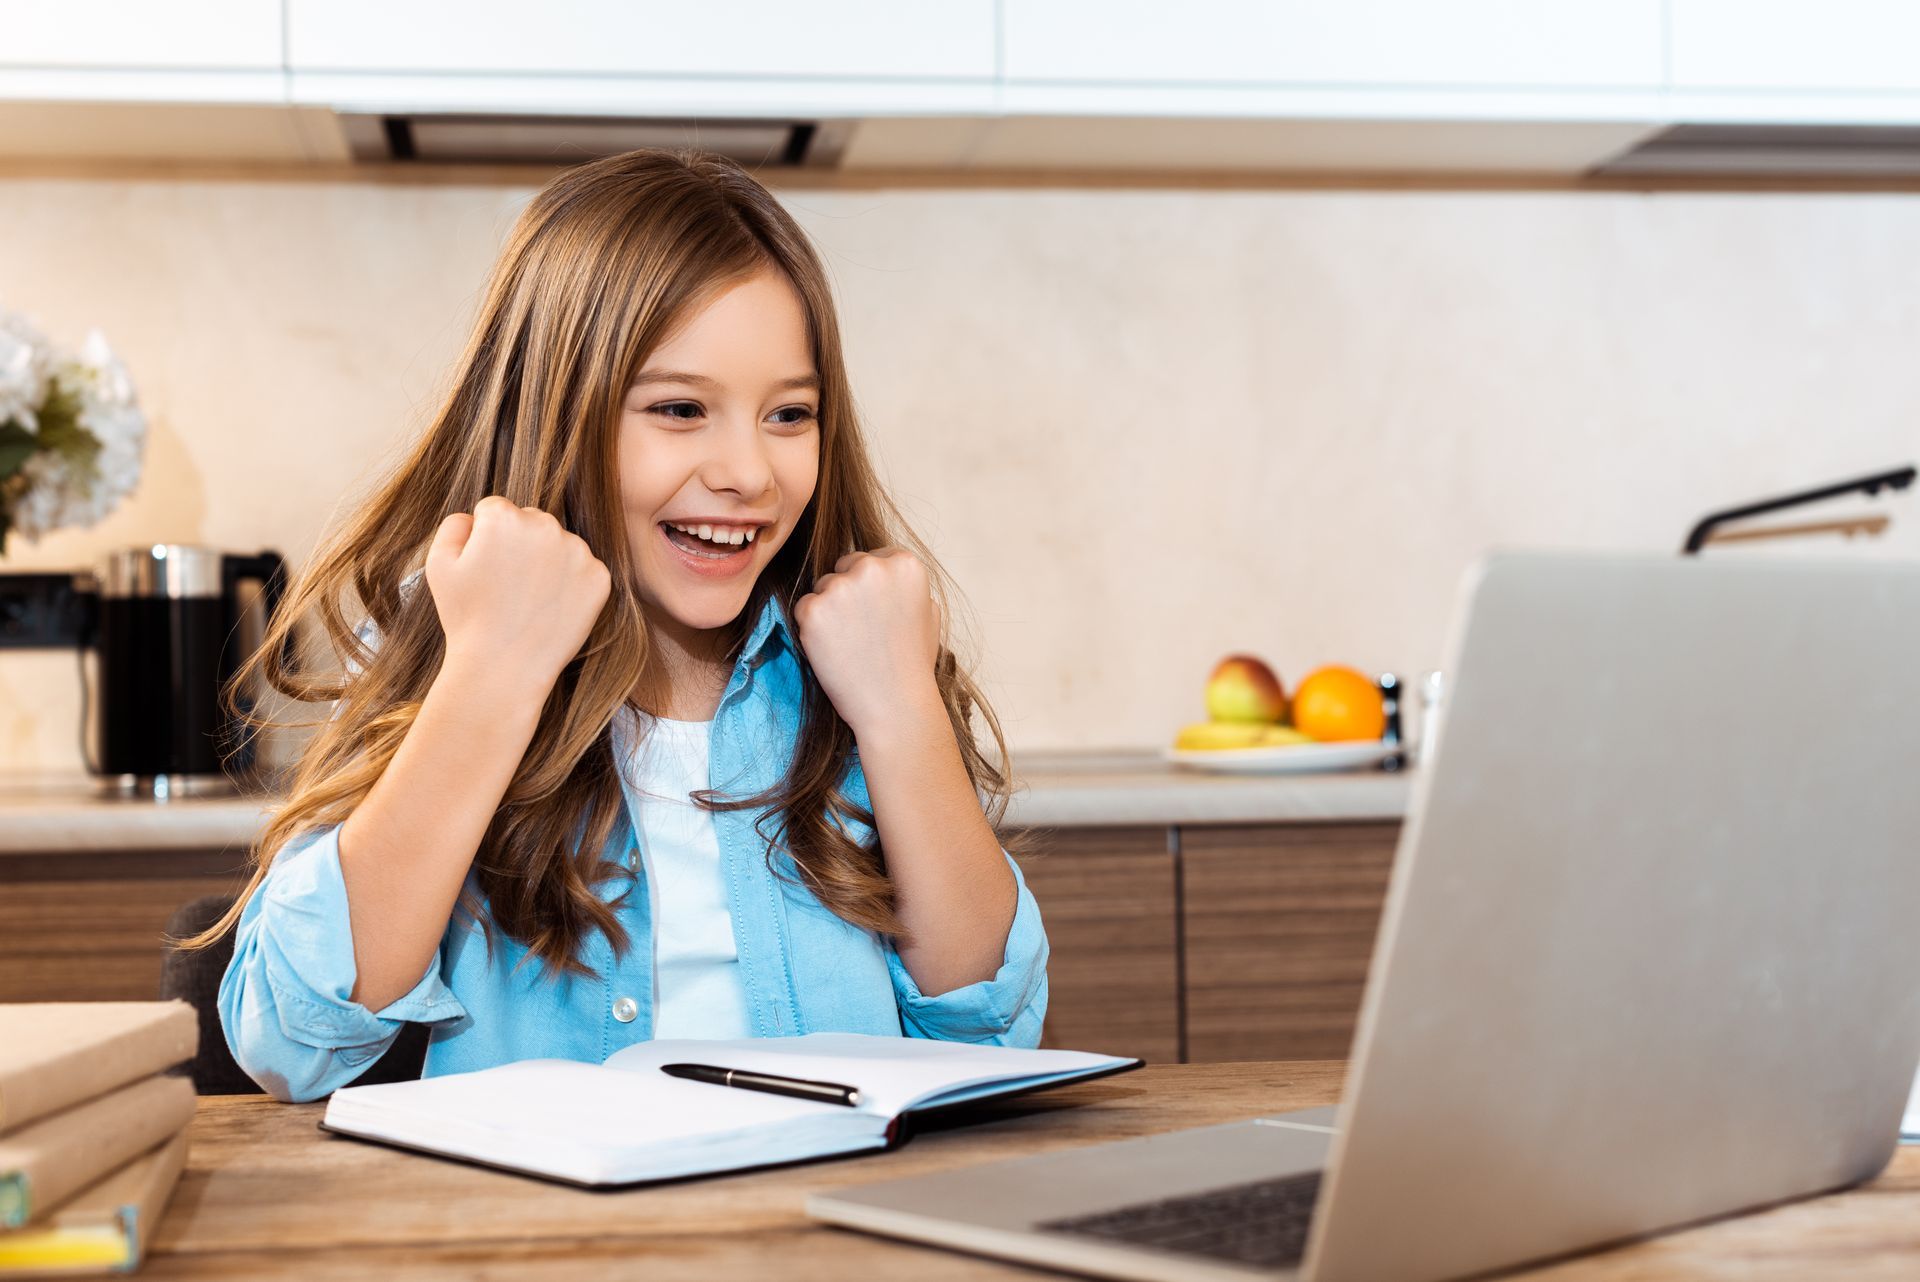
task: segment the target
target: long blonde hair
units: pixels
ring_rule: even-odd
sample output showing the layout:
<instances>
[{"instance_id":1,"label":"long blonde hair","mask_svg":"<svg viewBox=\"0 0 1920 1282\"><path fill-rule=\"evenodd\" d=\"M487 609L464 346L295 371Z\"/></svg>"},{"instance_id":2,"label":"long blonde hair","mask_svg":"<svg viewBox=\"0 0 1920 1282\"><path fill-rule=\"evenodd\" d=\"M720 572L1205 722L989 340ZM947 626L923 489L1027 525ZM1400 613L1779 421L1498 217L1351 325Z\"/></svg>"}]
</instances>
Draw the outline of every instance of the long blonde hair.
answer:
<instances>
[{"instance_id":1,"label":"long blonde hair","mask_svg":"<svg viewBox=\"0 0 1920 1282\"><path fill-rule=\"evenodd\" d=\"M231 928L285 842L308 829L345 821L383 773L417 714L444 656L444 637L429 591L401 592L443 519L494 493L553 513L610 567L614 589L580 654L566 666L545 703L534 735L479 846L474 865L485 908L463 897L464 908L557 970L592 973L579 957L588 931L599 929L621 951L628 938L594 885L629 871L601 857L624 814L609 726L638 683L656 679L618 489L615 428L630 381L680 317L724 287L772 266L794 286L805 308L820 386L820 470L814 496L731 626L732 657L773 593L789 608L846 553L897 545L926 563L945 625L935 676L969 773L998 828L1012 785L999 721L949 646L957 590L877 481L850 394L828 279L802 229L760 183L733 161L700 151L647 149L568 169L533 197L502 252L449 394L416 447L298 573L260 645L228 684L227 702L250 728L318 726L294 768L287 799L255 842L249 885L222 920L180 946L205 947ZM709 789L693 794L710 811L770 807L760 822L771 860L783 844L806 886L843 920L889 935L900 930L877 829L864 847L829 817L874 822L840 790L854 736L808 671L798 741L788 774L771 790L730 800ZM335 702L331 719L283 720L242 711L237 694L262 674L272 687L300 703ZM357 675L310 667L282 652L310 613ZM376 649L357 639L348 592L381 637ZM1000 764L981 753L971 725L977 709L995 741Z\"/></svg>"}]
</instances>

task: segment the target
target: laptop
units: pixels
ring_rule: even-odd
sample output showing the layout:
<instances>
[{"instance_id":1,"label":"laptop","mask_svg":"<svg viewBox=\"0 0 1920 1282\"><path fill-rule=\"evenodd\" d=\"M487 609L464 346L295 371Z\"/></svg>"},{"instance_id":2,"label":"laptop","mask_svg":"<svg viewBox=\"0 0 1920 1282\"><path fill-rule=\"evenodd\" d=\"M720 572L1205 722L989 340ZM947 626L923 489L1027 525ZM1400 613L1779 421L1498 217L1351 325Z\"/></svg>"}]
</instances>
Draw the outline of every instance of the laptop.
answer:
<instances>
[{"instance_id":1,"label":"laptop","mask_svg":"<svg viewBox=\"0 0 1920 1282\"><path fill-rule=\"evenodd\" d=\"M1920 742L1920 564L1503 552L1467 574L1448 649L1449 700L1431 756L1416 772L1341 1104L815 1194L808 1213L838 1225L1098 1276L1131 1279L1301 1278L1316 1282L1429 1282L1511 1267L1870 1179L1889 1161L1920 1052Z\"/></svg>"}]
</instances>

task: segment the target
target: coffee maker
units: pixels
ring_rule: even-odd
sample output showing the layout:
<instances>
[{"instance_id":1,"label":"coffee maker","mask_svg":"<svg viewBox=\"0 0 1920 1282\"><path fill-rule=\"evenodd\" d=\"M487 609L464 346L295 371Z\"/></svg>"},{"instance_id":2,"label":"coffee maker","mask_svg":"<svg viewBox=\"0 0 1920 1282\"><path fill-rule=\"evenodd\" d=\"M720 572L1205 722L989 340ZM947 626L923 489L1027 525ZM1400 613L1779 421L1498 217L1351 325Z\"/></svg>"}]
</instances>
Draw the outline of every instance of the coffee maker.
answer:
<instances>
[{"instance_id":1,"label":"coffee maker","mask_svg":"<svg viewBox=\"0 0 1920 1282\"><path fill-rule=\"evenodd\" d=\"M99 562L81 641L97 653L95 689L89 693L83 653L83 745L89 771L102 779L103 791L155 800L235 792L252 780L256 751L250 728L222 708L220 693L263 633L287 586L285 562L276 551L237 554L181 544L157 544L114 551ZM259 584L260 611L244 610L240 586L251 579ZM253 695L247 691L236 702L250 711Z\"/></svg>"}]
</instances>

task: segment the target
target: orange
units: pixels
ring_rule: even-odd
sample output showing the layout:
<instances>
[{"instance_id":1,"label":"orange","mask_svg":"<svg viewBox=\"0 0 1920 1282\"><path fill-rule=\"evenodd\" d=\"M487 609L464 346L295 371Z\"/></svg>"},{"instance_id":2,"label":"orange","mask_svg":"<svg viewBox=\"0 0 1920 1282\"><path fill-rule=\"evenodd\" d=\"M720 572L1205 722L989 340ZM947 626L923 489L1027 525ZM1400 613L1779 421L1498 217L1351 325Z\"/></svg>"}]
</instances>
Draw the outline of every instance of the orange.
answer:
<instances>
[{"instance_id":1,"label":"orange","mask_svg":"<svg viewBox=\"0 0 1920 1282\"><path fill-rule=\"evenodd\" d=\"M1301 732L1321 741L1372 740L1382 737L1386 723L1383 697L1374 681L1351 667L1333 665L1317 669L1300 682L1293 697L1293 724Z\"/></svg>"}]
</instances>

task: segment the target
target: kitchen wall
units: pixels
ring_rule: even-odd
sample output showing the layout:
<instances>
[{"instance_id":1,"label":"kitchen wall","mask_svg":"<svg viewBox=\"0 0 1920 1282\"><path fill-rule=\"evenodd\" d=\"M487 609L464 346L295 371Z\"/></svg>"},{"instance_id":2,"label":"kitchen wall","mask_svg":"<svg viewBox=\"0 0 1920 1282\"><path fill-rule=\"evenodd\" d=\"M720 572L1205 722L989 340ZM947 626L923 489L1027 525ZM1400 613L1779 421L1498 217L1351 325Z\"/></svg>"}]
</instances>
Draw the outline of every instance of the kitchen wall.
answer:
<instances>
[{"instance_id":1,"label":"kitchen wall","mask_svg":"<svg viewBox=\"0 0 1920 1282\"><path fill-rule=\"evenodd\" d=\"M856 391L892 484L970 598L985 678L1015 749L1159 745L1201 712L1201 686L1214 660L1235 649L1265 655L1289 683L1324 661L1412 673L1439 664L1459 574L1489 546L1671 550L1703 509L1914 460L1920 443L1920 194L1262 190L902 189L780 191L825 252L836 281ZM0 306L24 311L69 344L99 324L130 366L153 421L146 476L137 494L97 528L13 543L0 568L80 567L112 547L170 540L307 555L317 534L420 429L462 339L490 261L527 187L126 176L0 180ZM79 689L71 653L0 651L0 769L78 769ZM1883 538L1807 545L1785 554L1920 555L1920 493L1857 506L1896 517Z\"/></svg>"}]
</instances>

